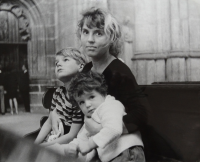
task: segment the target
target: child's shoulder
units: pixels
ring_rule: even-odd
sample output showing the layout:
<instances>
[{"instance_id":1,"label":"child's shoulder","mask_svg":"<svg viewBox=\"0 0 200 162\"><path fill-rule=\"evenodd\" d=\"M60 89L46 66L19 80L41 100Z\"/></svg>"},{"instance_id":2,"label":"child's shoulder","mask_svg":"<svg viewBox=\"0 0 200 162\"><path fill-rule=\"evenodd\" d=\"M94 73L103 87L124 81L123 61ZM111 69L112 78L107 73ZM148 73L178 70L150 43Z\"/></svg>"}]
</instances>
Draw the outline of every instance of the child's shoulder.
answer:
<instances>
[{"instance_id":1,"label":"child's shoulder","mask_svg":"<svg viewBox=\"0 0 200 162\"><path fill-rule=\"evenodd\" d=\"M111 95L107 95L105 101L106 104L115 103L121 105L123 104L113 96Z\"/></svg>"},{"instance_id":2,"label":"child's shoulder","mask_svg":"<svg viewBox=\"0 0 200 162\"><path fill-rule=\"evenodd\" d=\"M108 95L107 94L105 101L101 104L97 110L100 112L113 111L113 110L115 111L119 109L120 110L124 110L124 105L118 100L116 100L114 96Z\"/></svg>"}]
</instances>

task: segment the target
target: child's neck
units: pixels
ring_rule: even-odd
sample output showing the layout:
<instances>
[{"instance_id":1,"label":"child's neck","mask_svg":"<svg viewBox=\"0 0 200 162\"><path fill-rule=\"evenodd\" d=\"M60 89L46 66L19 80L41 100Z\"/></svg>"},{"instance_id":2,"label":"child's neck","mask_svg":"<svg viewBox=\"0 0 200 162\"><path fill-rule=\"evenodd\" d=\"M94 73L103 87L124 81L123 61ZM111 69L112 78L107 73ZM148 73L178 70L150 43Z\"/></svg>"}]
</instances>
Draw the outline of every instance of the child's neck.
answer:
<instances>
[{"instance_id":1,"label":"child's neck","mask_svg":"<svg viewBox=\"0 0 200 162\"><path fill-rule=\"evenodd\" d=\"M67 90L68 89L70 81L66 82L65 81L64 86Z\"/></svg>"},{"instance_id":2,"label":"child's neck","mask_svg":"<svg viewBox=\"0 0 200 162\"><path fill-rule=\"evenodd\" d=\"M66 90L66 95L69 99L68 90L70 81L67 82L66 83L65 81L64 86Z\"/></svg>"}]
</instances>

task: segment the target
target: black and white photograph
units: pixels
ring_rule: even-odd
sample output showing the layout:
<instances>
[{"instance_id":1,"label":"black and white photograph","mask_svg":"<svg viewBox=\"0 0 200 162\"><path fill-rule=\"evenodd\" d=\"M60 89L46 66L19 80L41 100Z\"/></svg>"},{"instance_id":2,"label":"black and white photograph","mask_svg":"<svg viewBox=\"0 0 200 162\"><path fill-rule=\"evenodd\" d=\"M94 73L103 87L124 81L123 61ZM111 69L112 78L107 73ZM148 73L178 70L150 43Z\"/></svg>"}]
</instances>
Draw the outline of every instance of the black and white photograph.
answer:
<instances>
[{"instance_id":1,"label":"black and white photograph","mask_svg":"<svg viewBox=\"0 0 200 162\"><path fill-rule=\"evenodd\" d=\"M0 162L200 162L200 0L0 0Z\"/></svg>"}]
</instances>

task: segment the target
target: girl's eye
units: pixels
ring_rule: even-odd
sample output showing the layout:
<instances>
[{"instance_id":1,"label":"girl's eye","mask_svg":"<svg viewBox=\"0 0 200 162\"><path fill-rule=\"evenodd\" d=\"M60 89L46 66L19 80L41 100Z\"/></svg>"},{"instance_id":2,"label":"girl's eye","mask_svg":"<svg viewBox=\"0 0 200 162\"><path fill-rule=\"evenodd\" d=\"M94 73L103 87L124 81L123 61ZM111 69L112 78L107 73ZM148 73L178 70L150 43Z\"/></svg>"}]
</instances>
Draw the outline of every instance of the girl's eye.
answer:
<instances>
[{"instance_id":1,"label":"girl's eye","mask_svg":"<svg viewBox=\"0 0 200 162\"><path fill-rule=\"evenodd\" d=\"M65 62L69 60L70 59L65 58L64 60Z\"/></svg>"},{"instance_id":2,"label":"girl's eye","mask_svg":"<svg viewBox=\"0 0 200 162\"><path fill-rule=\"evenodd\" d=\"M59 62L55 62L56 67L58 63Z\"/></svg>"}]
</instances>

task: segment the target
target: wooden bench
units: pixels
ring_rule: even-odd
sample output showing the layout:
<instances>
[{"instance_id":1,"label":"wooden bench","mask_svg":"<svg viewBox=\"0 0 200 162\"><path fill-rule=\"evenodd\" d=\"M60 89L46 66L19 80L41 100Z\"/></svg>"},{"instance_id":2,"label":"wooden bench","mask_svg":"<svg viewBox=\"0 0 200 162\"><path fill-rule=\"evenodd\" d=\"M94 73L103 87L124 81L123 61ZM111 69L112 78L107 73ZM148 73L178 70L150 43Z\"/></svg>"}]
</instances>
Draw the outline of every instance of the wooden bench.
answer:
<instances>
[{"instance_id":1,"label":"wooden bench","mask_svg":"<svg viewBox=\"0 0 200 162\"><path fill-rule=\"evenodd\" d=\"M140 86L144 91L145 94L147 94L147 98L151 109L149 117L149 122L147 127L143 133L143 139L145 147L145 151L146 155L148 161L189 161L187 162L196 161L200 161L200 84L194 83L177 83L170 82L169 84L163 83L156 84L143 86Z\"/></svg>"}]
</instances>

